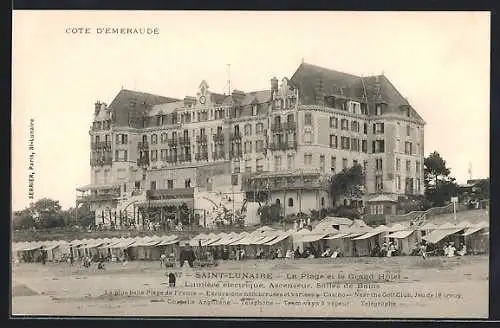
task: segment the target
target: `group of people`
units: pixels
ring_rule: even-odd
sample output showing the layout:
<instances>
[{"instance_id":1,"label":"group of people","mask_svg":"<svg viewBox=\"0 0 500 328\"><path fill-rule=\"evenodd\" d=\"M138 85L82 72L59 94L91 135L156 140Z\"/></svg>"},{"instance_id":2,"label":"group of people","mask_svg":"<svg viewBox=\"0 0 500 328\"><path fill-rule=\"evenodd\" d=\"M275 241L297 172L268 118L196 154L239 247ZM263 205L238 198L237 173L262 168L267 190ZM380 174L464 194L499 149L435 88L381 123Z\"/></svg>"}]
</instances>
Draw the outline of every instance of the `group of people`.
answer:
<instances>
[{"instance_id":1,"label":"group of people","mask_svg":"<svg viewBox=\"0 0 500 328\"><path fill-rule=\"evenodd\" d=\"M467 249L465 244L461 243L459 248L457 251L457 249L454 242L448 242L450 243L446 243L443 248L444 256L451 257L455 256L455 253L460 256L463 256L467 254Z\"/></svg>"},{"instance_id":2,"label":"group of people","mask_svg":"<svg viewBox=\"0 0 500 328\"><path fill-rule=\"evenodd\" d=\"M397 243L390 241L388 242L384 242L381 247L378 243L377 243L374 248L370 251L370 256L375 257L390 257L394 256L399 255L399 248L397 244Z\"/></svg>"}]
</instances>

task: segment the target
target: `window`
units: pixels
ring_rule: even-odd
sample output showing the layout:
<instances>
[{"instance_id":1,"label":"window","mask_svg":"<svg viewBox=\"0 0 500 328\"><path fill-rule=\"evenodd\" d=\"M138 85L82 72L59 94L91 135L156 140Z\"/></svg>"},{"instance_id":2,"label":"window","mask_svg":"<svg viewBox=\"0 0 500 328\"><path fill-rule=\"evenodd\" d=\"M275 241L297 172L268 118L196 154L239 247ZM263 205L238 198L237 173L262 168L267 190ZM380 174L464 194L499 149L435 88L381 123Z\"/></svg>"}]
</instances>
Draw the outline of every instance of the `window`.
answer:
<instances>
[{"instance_id":1,"label":"window","mask_svg":"<svg viewBox=\"0 0 500 328\"><path fill-rule=\"evenodd\" d=\"M308 125L312 125L312 114L310 113L305 113L304 116L305 123L303 124Z\"/></svg>"},{"instance_id":2,"label":"window","mask_svg":"<svg viewBox=\"0 0 500 328\"><path fill-rule=\"evenodd\" d=\"M365 123L363 125L363 130L364 134L367 134L368 125L369 124Z\"/></svg>"},{"instance_id":3,"label":"window","mask_svg":"<svg viewBox=\"0 0 500 328\"><path fill-rule=\"evenodd\" d=\"M399 153L400 151L400 139L398 139L400 138L396 139L395 146L395 153Z\"/></svg>"},{"instance_id":4,"label":"window","mask_svg":"<svg viewBox=\"0 0 500 328\"><path fill-rule=\"evenodd\" d=\"M304 163L305 165L309 165L312 164L312 154L304 154Z\"/></svg>"},{"instance_id":5,"label":"window","mask_svg":"<svg viewBox=\"0 0 500 328\"><path fill-rule=\"evenodd\" d=\"M321 197L321 206L324 206L325 204L325 198L323 197Z\"/></svg>"},{"instance_id":6,"label":"window","mask_svg":"<svg viewBox=\"0 0 500 328\"><path fill-rule=\"evenodd\" d=\"M382 115L382 106L381 104L377 104L375 110L375 115L379 116Z\"/></svg>"},{"instance_id":7,"label":"window","mask_svg":"<svg viewBox=\"0 0 500 328\"><path fill-rule=\"evenodd\" d=\"M116 137L116 144L128 144L128 135L126 134L117 134Z\"/></svg>"},{"instance_id":8,"label":"window","mask_svg":"<svg viewBox=\"0 0 500 328\"><path fill-rule=\"evenodd\" d=\"M186 178L185 181L185 188L191 188L191 182L190 178Z\"/></svg>"},{"instance_id":9,"label":"window","mask_svg":"<svg viewBox=\"0 0 500 328\"><path fill-rule=\"evenodd\" d=\"M167 149L162 149L161 152L161 159L162 161L166 161L167 159Z\"/></svg>"},{"instance_id":10,"label":"window","mask_svg":"<svg viewBox=\"0 0 500 328\"><path fill-rule=\"evenodd\" d=\"M168 190L169 189L173 189L173 181L172 179L168 179L167 182L166 186Z\"/></svg>"},{"instance_id":11,"label":"window","mask_svg":"<svg viewBox=\"0 0 500 328\"><path fill-rule=\"evenodd\" d=\"M233 170L233 174L234 172L235 174L240 173L240 166L238 161L235 165L236 165Z\"/></svg>"},{"instance_id":12,"label":"window","mask_svg":"<svg viewBox=\"0 0 500 328\"><path fill-rule=\"evenodd\" d=\"M401 178L398 174L398 176L396 176L396 186L397 190L401 190Z\"/></svg>"},{"instance_id":13,"label":"window","mask_svg":"<svg viewBox=\"0 0 500 328\"><path fill-rule=\"evenodd\" d=\"M330 148L337 148L338 146L338 139L336 135L330 135Z\"/></svg>"},{"instance_id":14,"label":"window","mask_svg":"<svg viewBox=\"0 0 500 328\"><path fill-rule=\"evenodd\" d=\"M374 204L370 206L370 210L372 215L383 215L384 213L384 208L382 204Z\"/></svg>"},{"instance_id":15,"label":"window","mask_svg":"<svg viewBox=\"0 0 500 328\"><path fill-rule=\"evenodd\" d=\"M250 141L246 141L244 144L244 153L247 154L252 153L252 142Z\"/></svg>"},{"instance_id":16,"label":"window","mask_svg":"<svg viewBox=\"0 0 500 328\"><path fill-rule=\"evenodd\" d=\"M150 190L156 190L156 181L151 181L150 184Z\"/></svg>"},{"instance_id":17,"label":"window","mask_svg":"<svg viewBox=\"0 0 500 328\"><path fill-rule=\"evenodd\" d=\"M359 147L360 143L359 139L355 138L351 138L351 150L354 151L359 151Z\"/></svg>"},{"instance_id":18,"label":"window","mask_svg":"<svg viewBox=\"0 0 500 328\"><path fill-rule=\"evenodd\" d=\"M341 149L348 150L350 149L350 138L348 137L341 137Z\"/></svg>"},{"instance_id":19,"label":"window","mask_svg":"<svg viewBox=\"0 0 500 328\"><path fill-rule=\"evenodd\" d=\"M372 152L375 153L384 153L385 151L385 144L384 140L374 140L376 141L372 141Z\"/></svg>"},{"instance_id":20,"label":"window","mask_svg":"<svg viewBox=\"0 0 500 328\"><path fill-rule=\"evenodd\" d=\"M156 134L152 134L151 137L151 144L157 144L157 136Z\"/></svg>"},{"instance_id":21,"label":"window","mask_svg":"<svg viewBox=\"0 0 500 328\"><path fill-rule=\"evenodd\" d=\"M405 192L408 194L412 194L414 190L413 185L413 179L411 178L407 178L406 181L406 185Z\"/></svg>"},{"instance_id":22,"label":"window","mask_svg":"<svg viewBox=\"0 0 500 328\"><path fill-rule=\"evenodd\" d=\"M293 200L294 199L290 197L288 200L288 205L289 207L293 207L293 202L294 204Z\"/></svg>"},{"instance_id":23,"label":"window","mask_svg":"<svg viewBox=\"0 0 500 328\"><path fill-rule=\"evenodd\" d=\"M343 158L342 161L342 167L343 169L347 169L348 165L348 160L345 158Z\"/></svg>"},{"instance_id":24,"label":"window","mask_svg":"<svg viewBox=\"0 0 500 328\"><path fill-rule=\"evenodd\" d=\"M310 131L306 131L304 135L304 139L305 143L312 143L312 133Z\"/></svg>"},{"instance_id":25,"label":"window","mask_svg":"<svg viewBox=\"0 0 500 328\"><path fill-rule=\"evenodd\" d=\"M258 111L258 106L259 105L256 104L252 105L252 115L255 116L257 115Z\"/></svg>"},{"instance_id":26,"label":"window","mask_svg":"<svg viewBox=\"0 0 500 328\"><path fill-rule=\"evenodd\" d=\"M338 118L332 117L330 117L330 128L332 128L337 129L338 127Z\"/></svg>"},{"instance_id":27,"label":"window","mask_svg":"<svg viewBox=\"0 0 500 328\"><path fill-rule=\"evenodd\" d=\"M349 121L346 119L341 119L341 130L348 130L349 128Z\"/></svg>"},{"instance_id":28,"label":"window","mask_svg":"<svg viewBox=\"0 0 500 328\"><path fill-rule=\"evenodd\" d=\"M416 181L416 185L418 193L419 192L421 191L420 181L421 180L417 178Z\"/></svg>"},{"instance_id":29,"label":"window","mask_svg":"<svg viewBox=\"0 0 500 328\"><path fill-rule=\"evenodd\" d=\"M336 171L336 158L337 157L333 156L331 158L331 173L335 173Z\"/></svg>"},{"instance_id":30,"label":"window","mask_svg":"<svg viewBox=\"0 0 500 328\"><path fill-rule=\"evenodd\" d=\"M161 143L166 143L168 139L168 137L167 133L162 133L161 136Z\"/></svg>"},{"instance_id":31,"label":"window","mask_svg":"<svg viewBox=\"0 0 500 328\"><path fill-rule=\"evenodd\" d=\"M263 129L264 127L263 123L257 123L256 126L256 133L257 135L261 135L263 133Z\"/></svg>"},{"instance_id":32,"label":"window","mask_svg":"<svg viewBox=\"0 0 500 328\"><path fill-rule=\"evenodd\" d=\"M383 170L383 163L381 158L377 159L376 160L376 170Z\"/></svg>"},{"instance_id":33,"label":"window","mask_svg":"<svg viewBox=\"0 0 500 328\"><path fill-rule=\"evenodd\" d=\"M158 159L158 155L157 157L158 153L157 150L151 150L151 161L157 161Z\"/></svg>"},{"instance_id":34,"label":"window","mask_svg":"<svg viewBox=\"0 0 500 328\"><path fill-rule=\"evenodd\" d=\"M406 171L409 172L411 171L411 162L410 160L406 160Z\"/></svg>"},{"instance_id":35,"label":"window","mask_svg":"<svg viewBox=\"0 0 500 328\"><path fill-rule=\"evenodd\" d=\"M275 171L280 171L281 169L281 156L275 156Z\"/></svg>"},{"instance_id":36,"label":"window","mask_svg":"<svg viewBox=\"0 0 500 328\"><path fill-rule=\"evenodd\" d=\"M419 155L419 151L420 145L418 142L416 145L415 151L415 155L419 156L417 155Z\"/></svg>"},{"instance_id":37,"label":"window","mask_svg":"<svg viewBox=\"0 0 500 328\"><path fill-rule=\"evenodd\" d=\"M407 125L406 130L407 137L409 137L411 134L411 129L410 125Z\"/></svg>"},{"instance_id":38,"label":"window","mask_svg":"<svg viewBox=\"0 0 500 328\"><path fill-rule=\"evenodd\" d=\"M396 171L400 171L401 162L399 158L397 159L396 160Z\"/></svg>"},{"instance_id":39,"label":"window","mask_svg":"<svg viewBox=\"0 0 500 328\"><path fill-rule=\"evenodd\" d=\"M262 165L263 160L261 159L257 159L256 162L256 171L258 172L262 172L263 170L263 163Z\"/></svg>"},{"instance_id":40,"label":"window","mask_svg":"<svg viewBox=\"0 0 500 328\"><path fill-rule=\"evenodd\" d=\"M375 190L378 192L383 190L383 176L381 175L377 175L375 178Z\"/></svg>"},{"instance_id":41,"label":"window","mask_svg":"<svg viewBox=\"0 0 500 328\"><path fill-rule=\"evenodd\" d=\"M374 123L373 126L373 133L376 134L384 134L384 123Z\"/></svg>"},{"instance_id":42,"label":"window","mask_svg":"<svg viewBox=\"0 0 500 328\"><path fill-rule=\"evenodd\" d=\"M294 168L294 156L293 154L289 154L288 156L287 154L287 167L290 171L291 170Z\"/></svg>"},{"instance_id":43,"label":"window","mask_svg":"<svg viewBox=\"0 0 500 328\"><path fill-rule=\"evenodd\" d=\"M362 151L363 153L367 153L368 152L367 145L367 140L362 140Z\"/></svg>"},{"instance_id":44,"label":"window","mask_svg":"<svg viewBox=\"0 0 500 328\"><path fill-rule=\"evenodd\" d=\"M351 131L358 132L359 132L359 123L356 121L351 121Z\"/></svg>"},{"instance_id":45,"label":"window","mask_svg":"<svg viewBox=\"0 0 500 328\"><path fill-rule=\"evenodd\" d=\"M263 152L264 150L264 141L262 140L257 140L255 143L256 146L255 149L256 152Z\"/></svg>"},{"instance_id":46,"label":"window","mask_svg":"<svg viewBox=\"0 0 500 328\"><path fill-rule=\"evenodd\" d=\"M324 155L320 155L320 172L325 172L325 157Z\"/></svg>"},{"instance_id":47,"label":"window","mask_svg":"<svg viewBox=\"0 0 500 328\"><path fill-rule=\"evenodd\" d=\"M246 136L251 136L252 132L252 126L250 124L246 124L244 127L244 131Z\"/></svg>"},{"instance_id":48,"label":"window","mask_svg":"<svg viewBox=\"0 0 500 328\"><path fill-rule=\"evenodd\" d=\"M245 172L249 173L252 172L252 163L250 159L246 159L248 160L245 160Z\"/></svg>"},{"instance_id":49,"label":"window","mask_svg":"<svg viewBox=\"0 0 500 328\"><path fill-rule=\"evenodd\" d=\"M412 153L412 143L410 142L405 142L405 154L411 155Z\"/></svg>"},{"instance_id":50,"label":"window","mask_svg":"<svg viewBox=\"0 0 500 328\"><path fill-rule=\"evenodd\" d=\"M418 161L416 161L415 168L416 172L415 170L416 174L420 174L420 162Z\"/></svg>"},{"instance_id":51,"label":"window","mask_svg":"<svg viewBox=\"0 0 500 328\"><path fill-rule=\"evenodd\" d=\"M116 150L115 153L115 161L128 161L128 154L127 150Z\"/></svg>"}]
</instances>

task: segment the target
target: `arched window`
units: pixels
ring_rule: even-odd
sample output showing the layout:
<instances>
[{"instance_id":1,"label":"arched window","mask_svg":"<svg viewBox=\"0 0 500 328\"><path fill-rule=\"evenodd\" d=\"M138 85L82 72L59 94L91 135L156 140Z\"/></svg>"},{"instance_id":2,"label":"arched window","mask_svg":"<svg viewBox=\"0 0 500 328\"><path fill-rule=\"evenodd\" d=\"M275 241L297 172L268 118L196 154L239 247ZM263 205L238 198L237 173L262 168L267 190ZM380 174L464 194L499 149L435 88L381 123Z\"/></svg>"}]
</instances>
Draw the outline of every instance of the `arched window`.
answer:
<instances>
[{"instance_id":1,"label":"arched window","mask_svg":"<svg viewBox=\"0 0 500 328\"><path fill-rule=\"evenodd\" d=\"M323 196L321 199L321 206L324 206L325 202L325 200Z\"/></svg>"},{"instance_id":2,"label":"arched window","mask_svg":"<svg viewBox=\"0 0 500 328\"><path fill-rule=\"evenodd\" d=\"M347 199L344 199L343 204L344 202L344 206L345 206L349 205L347 203Z\"/></svg>"},{"instance_id":3,"label":"arched window","mask_svg":"<svg viewBox=\"0 0 500 328\"><path fill-rule=\"evenodd\" d=\"M294 203L293 198L290 197L288 200L288 205L289 207L293 207Z\"/></svg>"},{"instance_id":4,"label":"arched window","mask_svg":"<svg viewBox=\"0 0 500 328\"><path fill-rule=\"evenodd\" d=\"M276 199L276 204L280 205L280 199L278 199L280 198Z\"/></svg>"}]
</instances>

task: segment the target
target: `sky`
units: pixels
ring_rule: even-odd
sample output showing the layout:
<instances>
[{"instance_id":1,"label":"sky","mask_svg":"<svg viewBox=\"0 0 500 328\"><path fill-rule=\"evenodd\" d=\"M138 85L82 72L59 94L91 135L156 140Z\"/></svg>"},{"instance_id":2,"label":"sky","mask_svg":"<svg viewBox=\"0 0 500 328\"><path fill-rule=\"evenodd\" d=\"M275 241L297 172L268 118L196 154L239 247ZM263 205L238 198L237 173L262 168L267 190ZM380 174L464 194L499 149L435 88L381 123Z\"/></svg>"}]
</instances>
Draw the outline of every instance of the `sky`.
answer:
<instances>
[{"instance_id":1,"label":"sky","mask_svg":"<svg viewBox=\"0 0 500 328\"><path fill-rule=\"evenodd\" d=\"M467 181L470 162L473 177L489 177L490 14L485 12L215 12L37 11L13 11L12 179L12 209L17 210L29 206L29 174L34 173L34 200L47 197L60 201L63 209L75 205L76 187L90 184L90 141L88 133L96 99L110 104L122 87L177 98L196 94L200 82L205 79L213 92L228 92L228 63L230 68L231 89L248 91L268 89L272 77L291 77L302 61L327 68L358 75L385 74L426 121L424 144L426 156L436 149L444 159L459 183ZM134 28L157 28L159 34L145 35L114 35L96 34L97 29L105 27ZM34 120L34 144L33 171L29 169L30 118ZM90 34L66 33L67 28L89 28Z\"/></svg>"}]
</instances>

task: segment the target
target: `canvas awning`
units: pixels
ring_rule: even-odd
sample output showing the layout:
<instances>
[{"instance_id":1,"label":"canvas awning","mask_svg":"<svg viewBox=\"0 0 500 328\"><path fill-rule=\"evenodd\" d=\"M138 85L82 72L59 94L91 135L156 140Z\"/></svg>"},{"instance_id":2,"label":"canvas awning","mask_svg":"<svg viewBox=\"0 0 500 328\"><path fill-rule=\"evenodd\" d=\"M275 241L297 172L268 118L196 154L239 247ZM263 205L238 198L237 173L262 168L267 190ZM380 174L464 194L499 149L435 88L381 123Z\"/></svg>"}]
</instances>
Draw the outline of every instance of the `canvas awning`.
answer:
<instances>
[{"instance_id":1,"label":"canvas awning","mask_svg":"<svg viewBox=\"0 0 500 328\"><path fill-rule=\"evenodd\" d=\"M326 237L323 239L329 240L340 239L345 237L351 234L352 233L340 233L332 236Z\"/></svg>"},{"instance_id":2,"label":"canvas awning","mask_svg":"<svg viewBox=\"0 0 500 328\"><path fill-rule=\"evenodd\" d=\"M224 241L220 241L221 243L221 245L232 245L232 243L239 241L247 237L245 236L237 236L235 237Z\"/></svg>"},{"instance_id":3,"label":"canvas awning","mask_svg":"<svg viewBox=\"0 0 500 328\"><path fill-rule=\"evenodd\" d=\"M174 244L179 242L179 240L176 235L175 238L171 239L164 240L154 246L165 246Z\"/></svg>"},{"instance_id":4,"label":"canvas awning","mask_svg":"<svg viewBox=\"0 0 500 328\"><path fill-rule=\"evenodd\" d=\"M358 237L352 239L355 240L362 240L370 238L378 235L382 233L384 233L384 231L373 231L364 234Z\"/></svg>"},{"instance_id":5,"label":"canvas awning","mask_svg":"<svg viewBox=\"0 0 500 328\"><path fill-rule=\"evenodd\" d=\"M32 251L38 249L42 246L41 243L30 243L26 245L23 245L25 246L19 248L17 251Z\"/></svg>"},{"instance_id":6,"label":"canvas awning","mask_svg":"<svg viewBox=\"0 0 500 328\"><path fill-rule=\"evenodd\" d=\"M220 240L222 238L220 237L214 237L216 238L211 238L207 240L202 241L202 246L210 246L211 244L216 242Z\"/></svg>"},{"instance_id":7,"label":"canvas awning","mask_svg":"<svg viewBox=\"0 0 500 328\"><path fill-rule=\"evenodd\" d=\"M304 235L297 241L302 242L314 242L319 240L328 235L328 233L322 233L320 234L310 234Z\"/></svg>"},{"instance_id":8,"label":"canvas awning","mask_svg":"<svg viewBox=\"0 0 500 328\"><path fill-rule=\"evenodd\" d=\"M280 235L275 234L273 235L267 236L264 238L253 244L259 245L262 245L278 237Z\"/></svg>"},{"instance_id":9,"label":"canvas awning","mask_svg":"<svg viewBox=\"0 0 500 328\"><path fill-rule=\"evenodd\" d=\"M93 241L88 243L82 248L88 248L86 249L94 248L98 247L104 244L105 243L97 241Z\"/></svg>"},{"instance_id":10,"label":"canvas awning","mask_svg":"<svg viewBox=\"0 0 500 328\"><path fill-rule=\"evenodd\" d=\"M103 249L106 248L113 248L113 246L118 244L122 241L111 241L113 242L109 242L102 245L97 248Z\"/></svg>"},{"instance_id":11,"label":"canvas awning","mask_svg":"<svg viewBox=\"0 0 500 328\"><path fill-rule=\"evenodd\" d=\"M133 240L123 240L125 241L120 241L120 242L108 248L124 248L124 249L129 247L130 246L136 242Z\"/></svg>"},{"instance_id":12,"label":"canvas awning","mask_svg":"<svg viewBox=\"0 0 500 328\"><path fill-rule=\"evenodd\" d=\"M274 245L284 240L290 236L290 234L286 233L288 234L285 234L281 235L274 239L265 243L263 245L270 246Z\"/></svg>"},{"instance_id":13,"label":"canvas awning","mask_svg":"<svg viewBox=\"0 0 500 328\"><path fill-rule=\"evenodd\" d=\"M445 229L435 230L428 234L428 235L421 237L425 240L430 243L434 244L438 242L444 238L457 232L463 229L461 228L456 228L454 229Z\"/></svg>"},{"instance_id":14,"label":"canvas awning","mask_svg":"<svg viewBox=\"0 0 500 328\"><path fill-rule=\"evenodd\" d=\"M60 246L62 244L57 243L56 244L48 245L49 246L44 246L44 250L52 250Z\"/></svg>"},{"instance_id":15,"label":"canvas awning","mask_svg":"<svg viewBox=\"0 0 500 328\"><path fill-rule=\"evenodd\" d=\"M398 231L388 235L385 237L388 238L403 239L411 235L414 231L415 230L401 230L403 231Z\"/></svg>"},{"instance_id":16,"label":"canvas awning","mask_svg":"<svg viewBox=\"0 0 500 328\"><path fill-rule=\"evenodd\" d=\"M463 235L464 237L467 236L471 235L482 230L484 228L480 227L474 227L476 228L472 228L466 229Z\"/></svg>"}]
</instances>

